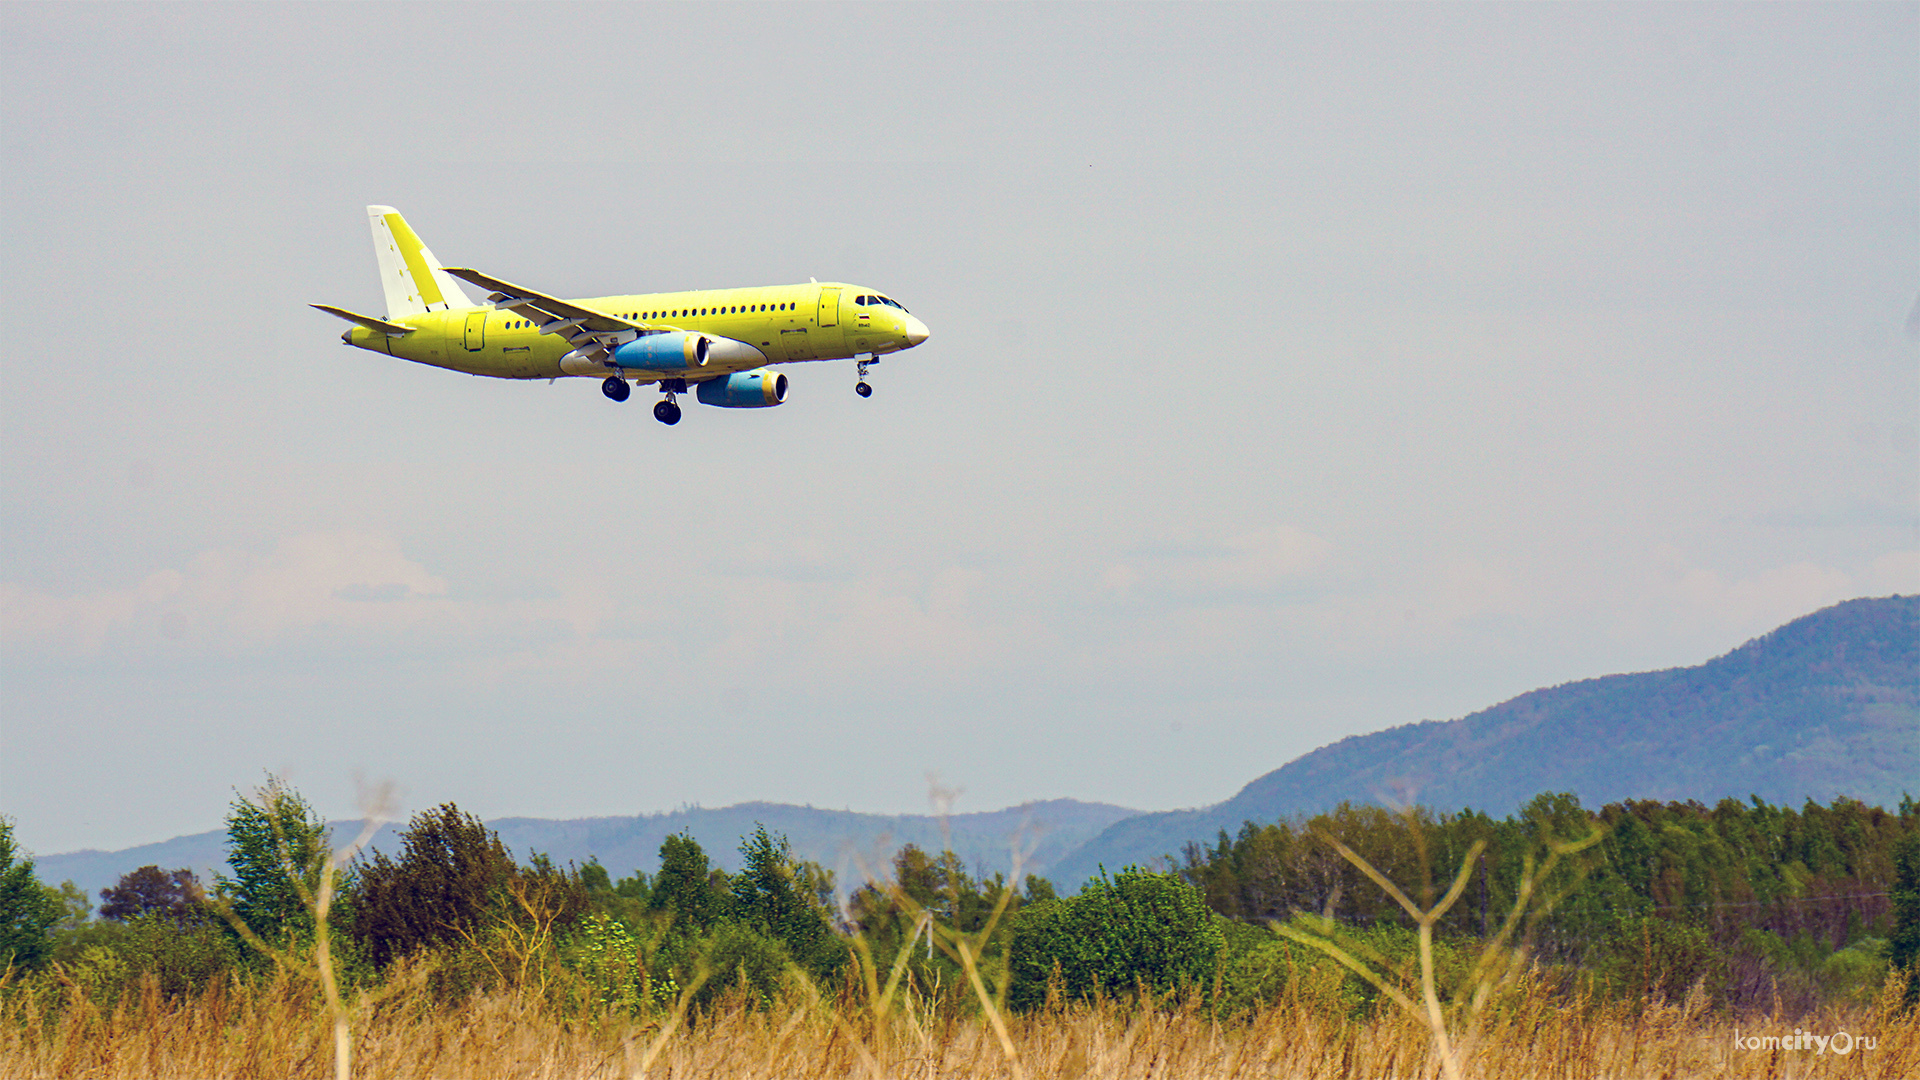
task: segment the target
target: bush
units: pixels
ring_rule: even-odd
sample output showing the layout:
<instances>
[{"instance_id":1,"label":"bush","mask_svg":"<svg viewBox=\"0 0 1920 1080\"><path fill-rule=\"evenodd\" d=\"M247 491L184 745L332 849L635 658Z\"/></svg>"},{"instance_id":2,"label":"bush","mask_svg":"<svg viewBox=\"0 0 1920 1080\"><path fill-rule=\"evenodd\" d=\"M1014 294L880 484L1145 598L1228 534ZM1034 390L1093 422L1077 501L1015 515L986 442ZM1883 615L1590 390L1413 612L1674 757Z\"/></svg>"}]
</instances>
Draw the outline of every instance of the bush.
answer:
<instances>
[{"instance_id":1,"label":"bush","mask_svg":"<svg viewBox=\"0 0 1920 1080\"><path fill-rule=\"evenodd\" d=\"M1044 901L1022 909L1013 921L1009 946L1012 972L1009 1002L1014 1009L1028 1009L1044 1003L1057 967L1061 994L1081 1000L1099 993L1125 993L1140 985L1153 992L1167 992L1210 982L1224 938L1199 889L1172 874L1155 874L1131 866L1111 880L1102 874L1071 899Z\"/></svg>"},{"instance_id":2,"label":"bush","mask_svg":"<svg viewBox=\"0 0 1920 1080\"><path fill-rule=\"evenodd\" d=\"M1249 1014L1291 995L1295 1000L1348 1014L1363 1008L1365 1000L1359 989L1361 981L1338 963L1317 950L1277 937L1271 932L1236 924L1226 928L1230 947L1218 959L1219 972L1214 1007L1217 1014L1231 1016ZM1253 930L1254 938L1248 943L1236 930Z\"/></svg>"},{"instance_id":3,"label":"bush","mask_svg":"<svg viewBox=\"0 0 1920 1080\"><path fill-rule=\"evenodd\" d=\"M1816 979L1825 997L1857 1005L1871 1005L1891 970L1887 955L1887 940L1867 938L1836 951L1822 961L1816 973Z\"/></svg>"},{"instance_id":4,"label":"bush","mask_svg":"<svg viewBox=\"0 0 1920 1080\"><path fill-rule=\"evenodd\" d=\"M1697 982L1708 982L1708 993L1716 993L1724 969L1707 932L1703 928L1653 916L1622 920L1598 968L1603 978L1620 996L1645 1000L1684 996ZM1767 933L1749 930L1750 935Z\"/></svg>"},{"instance_id":5,"label":"bush","mask_svg":"<svg viewBox=\"0 0 1920 1080\"><path fill-rule=\"evenodd\" d=\"M746 990L757 1007L766 1008L778 994L788 969L795 963L783 943L749 926L737 923L724 923L717 927L700 952L709 975L692 1000L697 1007L710 1007L728 993L737 989ZM687 983L690 973L681 972L678 980L683 986Z\"/></svg>"},{"instance_id":6,"label":"bush","mask_svg":"<svg viewBox=\"0 0 1920 1080\"><path fill-rule=\"evenodd\" d=\"M137 915L81 947L70 966L70 975L104 1010L136 987L143 976L155 979L162 995L197 994L211 981L240 967L248 957L225 928L204 917L182 923L163 911Z\"/></svg>"}]
</instances>

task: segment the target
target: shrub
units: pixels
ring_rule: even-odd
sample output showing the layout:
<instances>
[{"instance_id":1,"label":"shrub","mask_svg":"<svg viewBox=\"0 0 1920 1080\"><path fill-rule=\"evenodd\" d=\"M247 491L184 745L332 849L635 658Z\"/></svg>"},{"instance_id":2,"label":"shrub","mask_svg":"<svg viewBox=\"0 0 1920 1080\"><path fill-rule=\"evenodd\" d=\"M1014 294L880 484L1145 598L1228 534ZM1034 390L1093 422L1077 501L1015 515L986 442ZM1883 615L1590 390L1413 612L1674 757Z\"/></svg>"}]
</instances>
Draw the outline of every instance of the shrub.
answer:
<instances>
[{"instance_id":1,"label":"shrub","mask_svg":"<svg viewBox=\"0 0 1920 1080\"><path fill-rule=\"evenodd\" d=\"M81 948L71 966L71 976L100 1006L108 1009L144 977L154 978L161 993L170 996L198 993L214 980L238 968L247 958L242 948L224 928L205 916L180 923L161 910L128 919L109 935L103 935Z\"/></svg>"},{"instance_id":2,"label":"shrub","mask_svg":"<svg viewBox=\"0 0 1920 1080\"><path fill-rule=\"evenodd\" d=\"M1249 1015L1286 997L1324 1009L1352 1014L1365 1004L1360 988L1364 983L1319 951L1278 937L1268 931L1237 924L1225 928L1230 944L1241 930L1253 930L1254 940L1237 948L1231 947L1221 954L1214 1007L1218 1015Z\"/></svg>"},{"instance_id":3,"label":"shrub","mask_svg":"<svg viewBox=\"0 0 1920 1080\"><path fill-rule=\"evenodd\" d=\"M1131 866L1111 880L1102 874L1071 899L1044 901L1022 909L1013 921L1009 946L1012 970L1009 1004L1016 1009L1027 1009L1043 1003L1057 966L1061 994L1080 1000L1101 992L1123 994L1139 985L1159 993L1209 982L1224 939L1199 889L1172 874L1156 874Z\"/></svg>"},{"instance_id":4,"label":"shrub","mask_svg":"<svg viewBox=\"0 0 1920 1080\"><path fill-rule=\"evenodd\" d=\"M731 990L744 989L750 994L755 1005L764 1008L777 996L788 968L793 965L793 959L782 943L750 926L738 923L728 923L718 926L700 954L708 972L707 980L694 995L694 1005L708 1008ZM690 975L681 972L678 981L684 985Z\"/></svg>"},{"instance_id":5,"label":"shrub","mask_svg":"<svg viewBox=\"0 0 1920 1080\"><path fill-rule=\"evenodd\" d=\"M1684 996L1696 982L1707 981L1709 993L1715 990L1722 974L1720 961L1708 933L1700 927L1654 916L1622 920L1598 967L1604 979L1623 997L1647 1000Z\"/></svg>"}]
</instances>

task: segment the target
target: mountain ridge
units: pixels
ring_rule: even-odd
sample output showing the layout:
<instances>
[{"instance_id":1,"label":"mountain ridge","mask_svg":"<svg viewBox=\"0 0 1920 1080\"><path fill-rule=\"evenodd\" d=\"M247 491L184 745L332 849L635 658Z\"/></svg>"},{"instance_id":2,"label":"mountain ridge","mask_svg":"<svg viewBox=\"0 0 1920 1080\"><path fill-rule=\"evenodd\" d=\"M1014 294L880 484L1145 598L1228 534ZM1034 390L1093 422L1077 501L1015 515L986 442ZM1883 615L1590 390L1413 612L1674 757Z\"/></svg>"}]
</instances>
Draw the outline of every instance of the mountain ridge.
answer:
<instances>
[{"instance_id":1,"label":"mountain ridge","mask_svg":"<svg viewBox=\"0 0 1920 1080\"><path fill-rule=\"evenodd\" d=\"M518 859L539 850L561 864L597 859L616 878L655 867L659 845L669 835L685 831L693 834L715 865L733 872L740 866L737 844L759 824L788 837L798 857L818 861L847 881L861 881L869 870L880 873L899 846L910 843L934 849L950 845L970 869L1009 873L1015 844L1021 845L1023 871L1030 872L1064 856L1108 824L1140 813L1136 809L1070 799L1036 800L1003 809L949 814L873 814L758 801L717 808L688 807L652 814L564 819L502 817L486 821ZM147 865L191 869L205 881L225 869L225 830L214 830L114 851L91 849L35 857L36 876L44 882L73 881L95 899L126 872ZM369 846L393 856L399 853L401 823L389 823L377 833ZM334 823L336 837L357 832L351 821Z\"/></svg>"},{"instance_id":2,"label":"mountain ridge","mask_svg":"<svg viewBox=\"0 0 1920 1080\"><path fill-rule=\"evenodd\" d=\"M1848 796L1888 806L1920 783L1920 595L1849 600L1796 619L1697 666L1601 676L1537 689L1455 720L1428 720L1350 736L1306 754L1250 782L1231 798L1211 806L1142 815L1115 823L1052 868L1056 885L1071 889L1099 870L1156 860L1250 822L1328 810L1342 802L1388 804L1413 801L1442 811L1470 807L1502 816L1541 791L1571 791L1592 807L1627 798L1706 801L1755 795L1777 803Z\"/></svg>"},{"instance_id":3,"label":"mountain ridge","mask_svg":"<svg viewBox=\"0 0 1920 1080\"><path fill-rule=\"evenodd\" d=\"M653 867L665 836L689 830L721 868L738 869L738 841L759 823L788 836L798 856L820 862L849 882L881 869L898 846L952 847L971 869L1008 873L1015 843L1023 847L1023 870L1043 874L1069 892L1097 871L1156 860L1243 824L1331 809L1341 801L1387 803L1412 799L1440 811L1469 807L1503 815L1541 791L1571 791L1592 807L1626 798L1705 801L1753 795L1778 803L1845 795L1889 806L1920 781L1920 595L1851 600L1801 617L1700 665L1595 677L1537 689L1454 720L1425 720L1342 738L1257 777L1229 799L1204 807L1150 813L1069 799L1038 800L1005 809L948 815L874 814L763 802L635 815L569 819L503 817L487 822L520 858L539 850L563 864L597 858L615 877ZM224 832L211 831L113 852L89 850L39 857L36 870L42 881L74 880L92 895L138 866L189 867L206 877L224 862ZM397 826L387 825L372 845L397 854Z\"/></svg>"}]
</instances>

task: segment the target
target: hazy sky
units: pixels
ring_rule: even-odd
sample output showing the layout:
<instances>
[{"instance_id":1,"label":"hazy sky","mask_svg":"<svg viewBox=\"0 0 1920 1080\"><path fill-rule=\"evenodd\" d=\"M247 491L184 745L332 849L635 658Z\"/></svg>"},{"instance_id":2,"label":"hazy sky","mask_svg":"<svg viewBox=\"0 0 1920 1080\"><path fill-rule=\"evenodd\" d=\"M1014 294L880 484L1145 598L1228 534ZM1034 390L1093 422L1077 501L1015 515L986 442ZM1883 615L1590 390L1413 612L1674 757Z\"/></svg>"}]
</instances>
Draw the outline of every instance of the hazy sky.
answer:
<instances>
[{"instance_id":1,"label":"hazy sky","mask_svg":"<svg viewBox=\"0 0 1920 1080\"><path fill-rule=\"evenodd\" d=\"M13 330L1 355L0 804L31 851L118 847L216 827L233 793L279 771L331 816L354 813L357 782L394 781L409 811L450 799L483 816L627 814L758 799L918 813L935 772L970 811L1062 795L1152 809L1209 803L1324 742L1411 721L1458 716L1544 684L1700 662L1794 617L1847 597L1920 591L1920 347L1902 328L1920 288L1920 6L520 5L7 5L0 45L5 292ZM365 204L396 205L441 259L564 296L841 279L882 288L929 323L932 340L875 368L872 400L855 397L850 363L796 365L783 408L740 412L693 405L675 429L581 381L482 380L344 348L316 301L381 312Z\"/></svg>"}]
</instances>

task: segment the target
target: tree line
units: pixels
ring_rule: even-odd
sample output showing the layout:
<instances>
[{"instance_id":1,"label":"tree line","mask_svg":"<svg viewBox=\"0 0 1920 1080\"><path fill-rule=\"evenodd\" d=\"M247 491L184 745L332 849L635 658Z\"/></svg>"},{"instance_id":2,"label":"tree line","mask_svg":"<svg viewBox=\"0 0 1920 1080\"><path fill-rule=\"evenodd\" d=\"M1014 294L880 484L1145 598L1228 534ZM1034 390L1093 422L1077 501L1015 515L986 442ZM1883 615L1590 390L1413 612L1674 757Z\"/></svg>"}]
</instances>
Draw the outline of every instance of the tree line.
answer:
<instances>
[{"instance_id":1,"label":"tree line","mask_svg":"<svg viewBox=\"0 0 1920 1080\"><path fill-rule=\"evenodd\" d=\"M1640 952L1639 989L1705 980L1710 990L1731 1001L1759 1004L1784 986L1805 996L1875 970L1911 964L1920 946L1920 806L1909 795L1894 812L1843 797L1825 805L1810 800L1798 810L1753 799L1704 803L1630 800L1588 811L1570 794L1541 794L1504 820L1471 810L1439 814L1420 807L1403 812L1343 803L1332 812L1221 832L1212 844L1189 843L1178 861L1181 877L1203 891L1211 909L1238 921L1286 920L1294 911L1316 912L1358 927L1411 925L1406 913L1328 842L1343 842L1394 881L1420 889L1430 898L1437 883L1454 876L1469 848L1482 843L1463 897L1440 921L1439 931L1458 940L1485 939L1514 905L1525 868L1549 841L1598 833L1598 842L1561 866L1543 887L1554 903L1533 922L1531 941L1536 956L1588 968L1622 967L1624 955Z\"/></svg>"},{"instance_id":2,"label":"tree line","mask_svg":"<svg viewBox=\"0 0 1920 1080\"><path fill-rule=\"evenodd\" d=\"M952 854L909 846L849 889L762 825L740 841L741 871L720 870L690 834L665 839L656 871L616 879L597 862L560 867L537 852L517 861L486 824L449 802L411 817L396 852L363 852L326 881L333 844L327 824L298 793L273 780L255 796L234 799L227 817L227 870L205 884L189 870L140 867L101 892L98 913L76 887L40 884L0 818L0 965L9 980L47 972L109 1000L150 979L165 993L192 992L219 978L270 970L278 957L310 952L323 929L347 982L370 986L411 971L451 997L511 985L574 995L584 1010L702 1007L731 992L771 1002L799 976L823 993L864 980L958 1005L988 992L1018 1011L1108 994L1202 992L1229 1009L1305 992L1355 1010L1375 1007L1380 990L1307 945L1299 928L1336 926L1382 970L1411 970L1415 922L1379 884L1384 878L1431 910L1442 891L1458 894L1434 921L1438 965L1459 974L1483 945L1518 926L1532 956L1560 975L1620 995L1650 999L1699 987L1731 1006L1764 1005L1769 994L1814 1002L1875 991L1889 971L1912 970L1920 950L1920 808L1909 797L1893 812L1844 799L1792 809L1764 803L1623 802L1590 812L1569 794L1541 794L1511 817L1346 805L1189 845L1169 869L1121 868L1061 897L1045 878L974 875ZM337 895L322 925L316 914L324 883Z\"/></svg>"}]
</instances>

